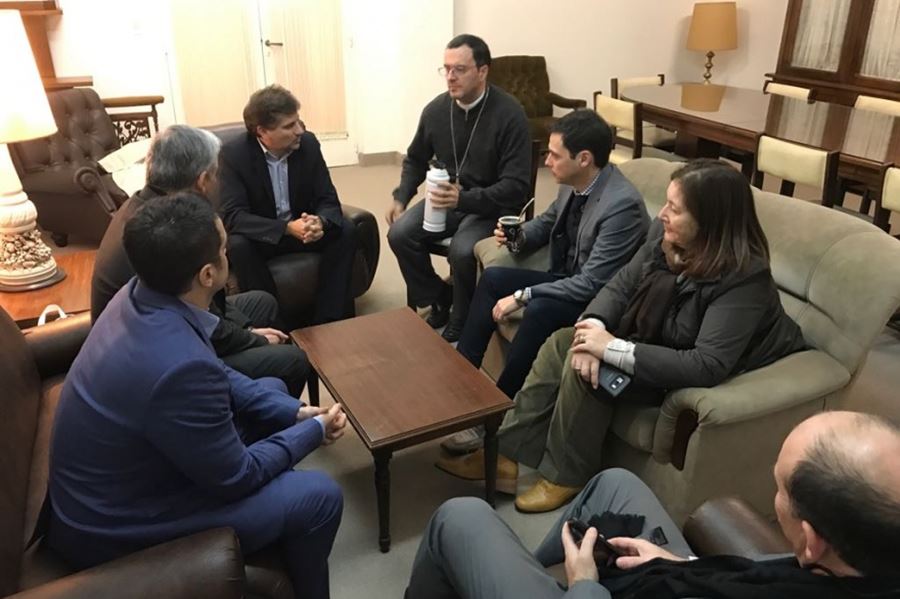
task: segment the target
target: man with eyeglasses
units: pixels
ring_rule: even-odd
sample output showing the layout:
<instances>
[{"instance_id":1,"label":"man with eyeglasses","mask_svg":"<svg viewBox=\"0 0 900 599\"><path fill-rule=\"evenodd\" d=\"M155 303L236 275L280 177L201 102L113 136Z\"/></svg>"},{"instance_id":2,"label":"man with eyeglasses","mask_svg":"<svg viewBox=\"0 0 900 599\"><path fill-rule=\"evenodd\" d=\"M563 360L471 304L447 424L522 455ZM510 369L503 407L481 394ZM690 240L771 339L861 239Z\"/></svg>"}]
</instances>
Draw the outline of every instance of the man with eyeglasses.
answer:
<instances>
[{"instance_id":1,"label":"man with eyeglasses","mask_svg":"<svg viewBox=\"0 0 900 599\"><path fill-rule=\"evenodd\" d=\"M444 65L438 70L446 79L448 91L435 98L423 109L418 127L403 163L400 183L393 193L393 200L385 216L389 226L388 241L398 260L407 287L409 302L418 307L432 306L428 322L434 329L445 326L442 336L449 342L457 341L466 318L476 282L476 264L473 249L476 242L491 235L498 217L519 213L528 199L530 172L530 137L527 117L517 99L487 81L491 60L490 51L483 39L463 33L449 41L444 53ZM408 205L425 177L432 158L444 164L452 181L441 185L431 193L433 206L447 209L446 230L439 234L423 230L424 202L420 201L407 210ZM443 281L433 269L427 243L452 236L448 254L452 275L452 287Z\"/></svg>"}]
</instances>

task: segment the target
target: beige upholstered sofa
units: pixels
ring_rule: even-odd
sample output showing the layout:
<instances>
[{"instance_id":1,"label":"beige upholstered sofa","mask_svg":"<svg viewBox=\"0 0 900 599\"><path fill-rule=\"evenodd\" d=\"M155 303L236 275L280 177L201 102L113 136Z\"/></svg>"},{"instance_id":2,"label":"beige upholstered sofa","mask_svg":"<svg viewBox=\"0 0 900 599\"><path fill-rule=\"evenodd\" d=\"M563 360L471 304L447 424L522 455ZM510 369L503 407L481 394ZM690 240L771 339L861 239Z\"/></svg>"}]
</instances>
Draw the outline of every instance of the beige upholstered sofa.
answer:
<instances>
[{"instance_id":1,"label":"beige upholstered sofa","mask_svg":"<svg viewBox=\"0 0 900 599\"><path fill-rule=\"evenodd\" d=\"M800 200L754 189L758 214L770 244L773 272L786 312L799 324L811 349L788 356L759 370L741 374L714 388L689 388L671 391L660 408L624 406L616 412L607 439L604 459L608 466L627 467L648 482L678 523L710 496L739 495L762 513L771 516L774 487L771 470L784 437L800 420L823 409L852 408L845 392L860 371L872 343L900 303L900 242L872 225L848 215ZM641 158L624 164L620 167L642 193L651 216L657 214L663 202L670 175L680 165L655 158ZM508 265L546 269L548 257L544 251L523 258L515 257L489 239L476 244L475 253L483 266ZM495 335L484 364L485 371L497 377L507 342L516 331L514 321Z\"/></svg>"}]
</instances>

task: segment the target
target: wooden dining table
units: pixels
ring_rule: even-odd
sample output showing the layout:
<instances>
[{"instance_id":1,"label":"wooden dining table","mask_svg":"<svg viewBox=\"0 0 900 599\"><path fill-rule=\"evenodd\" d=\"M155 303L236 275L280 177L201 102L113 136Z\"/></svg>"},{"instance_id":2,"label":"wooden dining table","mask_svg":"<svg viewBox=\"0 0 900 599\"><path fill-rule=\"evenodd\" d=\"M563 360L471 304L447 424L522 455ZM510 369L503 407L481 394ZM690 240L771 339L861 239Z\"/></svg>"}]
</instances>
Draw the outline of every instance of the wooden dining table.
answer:
<instances>
[{"instance_id":1,"label":"wooden dining table","mask_svg":"<svg viewBox=\"0 0 900 599\"><path fill-rule=\"evenodd\" d=\"M758 134L764 134L788 141L839 152L839 176L862 183L875 193L879 193L882 183L883 169L886 164L900 164L900 117L828 102L808 102L800 99L764 93L760 90L701 83L684 83L671 85L633 87L623 91L622 98L642 104L643 120L678 132L675 152L685 156L719 156L722 145L754 153Z\"/></svg>"}]
</instances>

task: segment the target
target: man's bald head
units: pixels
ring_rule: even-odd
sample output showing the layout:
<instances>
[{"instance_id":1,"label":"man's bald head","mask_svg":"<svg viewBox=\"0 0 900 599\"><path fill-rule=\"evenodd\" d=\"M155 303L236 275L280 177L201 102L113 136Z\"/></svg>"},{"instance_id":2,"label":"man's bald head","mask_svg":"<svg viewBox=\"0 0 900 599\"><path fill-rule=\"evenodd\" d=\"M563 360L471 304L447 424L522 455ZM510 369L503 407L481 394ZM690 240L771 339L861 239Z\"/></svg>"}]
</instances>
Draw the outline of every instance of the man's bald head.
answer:
<instances>
[{"instance_id":1,"label":"man's bald head","mask_svg":"<svg viewBox=\"0 0 900 599\"><path fill-rule=\"evenodd\" d=\"M870 575L893 573L900 562L900 427L888 420L877 416L851 412L826 412L807 419L793 430L785 441L776 468L776 477L780 469L790 511L797 520L808 523L843 563L861 573Z\"/></svg>"}]
</instances>

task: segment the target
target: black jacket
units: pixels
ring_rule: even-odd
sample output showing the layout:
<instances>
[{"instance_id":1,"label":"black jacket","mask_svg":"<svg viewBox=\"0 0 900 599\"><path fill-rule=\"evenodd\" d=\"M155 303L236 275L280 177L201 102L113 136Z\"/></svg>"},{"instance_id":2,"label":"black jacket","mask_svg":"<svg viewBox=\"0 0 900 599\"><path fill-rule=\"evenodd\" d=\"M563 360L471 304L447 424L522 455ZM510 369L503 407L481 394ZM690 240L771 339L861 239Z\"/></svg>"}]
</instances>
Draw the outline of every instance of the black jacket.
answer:
<instances>
[{"instance_id":1,"label":"black jacket","mask_svg":"<svg viewBox=\"0 0 900 599\"><path fill-rule=\"evenodd\" d=\"M221 147L219 172L221 212L226 229L231 234L239 234L258 242L278 244L284 235L287 223L276 218L276 208L272 184L264 154L256 137L247 134L232 140ZM314 134L306 132L302 135L299 148L288 156L288 184L292 218L297 218L304 212L320 216L326 229L341 225L343 221L341 206L322 154L320 145Z\"/></svg>"},{"instance_id":2,"label":"black jacket","mask_svg":"<svg viewBox=\"0 0 900 599\"><path fill-rule=\"evenodd\" d=\"M688 387L714 387L733 375L765 366L788 354L801 350L805 345L800 328L784 312L768 263L758 258L741 272L726 274L711 280L678 279L675 298L662 326L662 345L638 343L635 349L635 382L651 388L672 389ZM588 306L583 316L599 318L614 334L633 295L644 277L655 269L667 268L661 245L663 230L660 222L655 220L648 234L648 239L631 261L602 289Z\"/></svg>"},{"instance_id":3,"label":"black jacket","mask_svg":"<svg viewBox=\"0 0 900 599\"><path fill-rule=\"evenodd\" d=\"M112 298L135 274L134 270L129 261L123 245L123 236L125 225L145 201L164 194L147 186L130 198L116 211L105 233L95 258L91 289L91 312L92 322L96 320ZM245 329L250 324L245 315L225 301L224 291L218 291L209 310L221 319L211 337L212 342L217 355L222 357L267 344L268 340Z\"/></svg>"}]
</instances>

